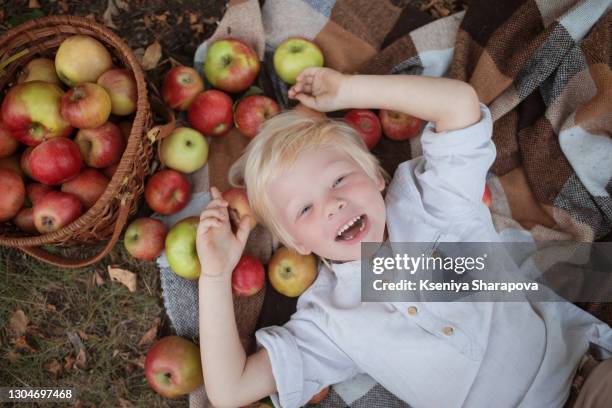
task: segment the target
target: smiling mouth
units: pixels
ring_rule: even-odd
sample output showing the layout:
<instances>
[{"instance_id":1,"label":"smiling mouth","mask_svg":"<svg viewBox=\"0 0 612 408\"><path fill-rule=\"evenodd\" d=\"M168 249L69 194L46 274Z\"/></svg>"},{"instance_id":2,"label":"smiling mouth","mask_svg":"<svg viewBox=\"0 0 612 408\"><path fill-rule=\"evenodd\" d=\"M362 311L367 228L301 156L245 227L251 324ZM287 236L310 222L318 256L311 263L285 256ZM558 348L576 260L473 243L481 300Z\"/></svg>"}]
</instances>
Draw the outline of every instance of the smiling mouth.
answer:
<instances>
[{"instance_id":1,"label":"smiling mouth","mask_svg":"<svg viewBox=\"0 0 612 408\"><path fill-rule=\"evenodd\" d=\"M348 242L355 240L356 238L360 238L362 234L365 229L367 222L367 217L365 214L361 214L358 218L351 226L344 230L343 230L341 234L335 236L335 241Z\"/></svg>"}]
</instances>

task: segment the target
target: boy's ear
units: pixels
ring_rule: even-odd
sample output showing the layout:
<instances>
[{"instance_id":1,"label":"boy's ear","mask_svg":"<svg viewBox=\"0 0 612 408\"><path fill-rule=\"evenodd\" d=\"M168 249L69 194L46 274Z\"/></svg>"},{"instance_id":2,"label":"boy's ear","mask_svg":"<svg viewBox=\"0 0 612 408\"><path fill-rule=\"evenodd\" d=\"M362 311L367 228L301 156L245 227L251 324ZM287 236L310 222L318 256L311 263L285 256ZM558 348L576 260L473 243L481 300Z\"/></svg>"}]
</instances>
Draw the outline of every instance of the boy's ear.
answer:
<instances>
[{"instance_id":1,"label":"boy's ear","mask_svg":"<svg viewBox=\"0 0 612 408\"><path fill-rule=\"evenodd\" d=\"M384 177L381 175L378 176L378 181L377 186L379 189L379 191L383 191L385 188L386 187Z\"/></svg>"}]
</instances>

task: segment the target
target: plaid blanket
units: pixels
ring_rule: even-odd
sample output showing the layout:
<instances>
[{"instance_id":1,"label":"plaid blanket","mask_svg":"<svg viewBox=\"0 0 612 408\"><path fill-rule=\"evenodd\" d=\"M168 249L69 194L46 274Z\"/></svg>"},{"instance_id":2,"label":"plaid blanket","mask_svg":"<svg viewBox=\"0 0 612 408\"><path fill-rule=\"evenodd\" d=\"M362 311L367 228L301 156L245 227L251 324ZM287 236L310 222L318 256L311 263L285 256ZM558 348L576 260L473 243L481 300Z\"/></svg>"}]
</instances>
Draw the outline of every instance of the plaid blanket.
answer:
<instances>
[{"instance_id":1,"label":"plaid blanket","mask_svg":"<svg viewBox=\"0 0 612 408\"><path fill-rule=\"evenodd\" d=\"M252 45L264 63L261 78L265 91L287 108L286 85L276 77L271 61L275 47L288 36L302 36L314 40L324 52L327 66L346 73L387 74L407 73L457 78L470 83L476 90L481 101L489 106L494 120L493 139L497 147L497 158L486 181L492 193L492 214L496 229L510 241L541 240L595 241L604 237L612 230L612 141L609 136L612 123L611 23L610 0L559 1L533 0L506 0L502 2L471 0L467 11L434 21L401 1L337 0L266 0L262 8L256 0L232 0L214 36L197 49L194 66L201 70L208 42L223 37L237 37ZM361 375L344 383L335 385L320 406L383 407L407 406L367 376ZM207 167L208 177L200 177L196 191L205 191L211 185L227 188L227 170L244 148L244 138L234 130L228 137L211 140L211 160ZM389 173L393 173L398 164L421 153L419 140L396 142L384 139L373 150ZM260 247L267 255L276 245L263 231L257 241L250 241L247 248ZM205 392L201 389L191 395L190 406L207 406ZM197 333L197 314L182 325ZM590 308L606 322L612 321L611 315L596 307ZM177 308L165 302L170 315L177 314ZM218 150L223 156L215 159ZM164 298L170 287L166 284Z\"/></svg>"}]
</instances>

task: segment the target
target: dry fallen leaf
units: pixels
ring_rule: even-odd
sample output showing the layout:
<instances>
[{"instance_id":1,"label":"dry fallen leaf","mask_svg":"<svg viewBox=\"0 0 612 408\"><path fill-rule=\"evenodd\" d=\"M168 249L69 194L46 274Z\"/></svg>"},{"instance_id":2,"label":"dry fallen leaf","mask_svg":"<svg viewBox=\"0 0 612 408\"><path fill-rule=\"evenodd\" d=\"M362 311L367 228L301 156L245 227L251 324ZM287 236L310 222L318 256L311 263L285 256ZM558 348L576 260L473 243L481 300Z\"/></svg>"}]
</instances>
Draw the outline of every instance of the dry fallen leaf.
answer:
<instances>
[{"instance_id":1,"label":"dry fallen leaf","mask_svg":"<svg viewBox=\"0 0 612 408\"><path fill-rule=\"evenodd\" d=\"M56 377L62 374L63 368L61 364L58 361L54 359L44 365L44 369L52 374Z\"/></svg>"},{"instance_id":2,"label":"dry fallen leaf","mask_svg":"<svg viewBox=\"0 0 612 408\"><path fill-rule=\"evenodd\" d=\"M69 7L66 0L59 0L58 3L59 8L62 13L63 14L67 14Z\"/></svg>"},{"instance_id":3,"label":"dry fallen leaf","mask_svg":"<svg viewBox=\"0 0 612 408\"><path fill-rule=\"evenodd\" d=\"M102 276L98 271L94 271L93 274L92 280L95 282L96 286L101 286L104 284L104 280Z\"/></svg>"},{"instance_id":4,"label":"dry fallen leaf","mask_svg":"<svg viewBox=\"0 0 612 408\"><path fill-rule=\"evenodd\" d=\"M143 56L142 61L142 66L144 70L150 70L155 68L161 58L162 54L162 49L161 45L157 40L155 42L149 45L146 49Z\"/></svg>"},{"instance_id":5,"label":"dry fallen leaf","mask_svg":"<svg viewBox=\"0 0 612 408\"><path fill-rule=\"evenodd\" d=\"M145 355L141 355L138 359L137 364L140 368L144 369L146 357Z\"/></svg>"},{"instance_id":6,"label":"dry fallen leaf","mask_svg":"<svg viewBox=\"0 0 612 408\"><path fill-rule=\"evenodd\" d=\"M20 358L20 354L12 350L9 350L6 356L8 360L12 363L16 363L19 359Z\"/></svg>"},{"instance_id":7,"label":"dry fallen leaf","mask_svg":"<svg viewBox=\"0 0 612 408\"><path fill-rule=\"evenodd\" d=\"M128 288L130 292L136 292L136 274L126 270L108 265L108 272L111 280L120 282Z\"/></svg>"},{"instance_id":8,"label":"dry fallen leaf","mask_svg":"<svg viewBox=\"0 0 612 408\"><path fill-rule=\"evenodd\" d=\"M83 341L87 341L89 340L89 336L82 330L78 330L78 333L80 337Z\"/></svg>"},{"instance_id":9,"label":"dry fallen leaf","mask_svg":"<svg viewBox=\"0 0 612 408\"><path fill-rule=\"evenodd\" d=\"M189 15L189 22L190 24L194 24L198 21L199 17L199 15L198 14L194 12L190 12Z\"/></svg>"},{"instance_id":10,"label":"dry fallen leaf","mask_svg":"<svg viewBox=\"0 0 612 408\"><path fill-rule=\"evenodd\" d=\"M130 408L134 407L133 403L129 401L119 397L118 400L121 408Z\"/></svg>"},{"instance_id":11,"label":"dry fallen leaf","mask_svg":"<svg viewBox=\"0 0 612 408\"><path fill-rule=\"evenodd\" d=\"M203 24L199 23L200 24L194 24L190 25L190 29L195 33L198 34L203 32L204 30L204 28Z\"/></svg>"},{"instance_id":12,"label":"dry fallen leaf","mask_svg":"<svg viewBox=\"0 0 612 408\"><path fill-rule=\"evenodd\" d=\"M85 349L81 348L83 349L80 349L75 362L76 366L81 369L85 369L86 367L86 361L87 359Z\"/></svg>"},{"instance_id":13,"label":"dry fallen leaf","mask_svg":"<svg viewBox=\"0 0 612 408\"><path fill-rule=\"evenodd\" d=\"M102 16L102 20L105 25L110 28L117 29L117 27L114 23L112 19L117 13L118 15L118 10L115 4L114 0L108 0L107 5L107 7Z\"/></svg>"},{"instance_id":14,"label":"dry fallen leaf","mask_svg":"<svg viewBox=\"0 0 612 408\"><path fill-rule=\"evenodd\" d=\"M26 331L28 323L28 319L23 310L17 309L11 316L9 322L9 326L10 330L16 338L17 337L22 336Z\"/></svg>"},{"instance_id":15,"label":"dry fallen leaf","mask_svg":"<svg viewBox=\"0 0 612 408\"><path fill-rule=\"evenodd\" d=\"M28 8L33 9L37 9L41 8L41 6L38 0L29 0L28 7Z\"/></svg>"},{"instance_id":16,"label":"dry fallen leaf","mask_svg":"<svg viewBox=\"0 0 612 408\"><path fill-rule=\"evenodd\" d=\"M36 352L36 348L35 350L28 342L25 336L20 336L22 337L17 338L14 343L14 348L17 350L25 351L30 352Z\"/></svg>"},{"instance_id":17,"label":"dry fallen leaf","mask_svg":"<svg viewBox=\"0 0 612 408\"><path fill-rule=\"evenodd\" d=\"M72 369L75 361L75 358L71 355L69 355L64 358L65 361L64 368L67 371Z\"/></svg>"},{"instance_id":18,"label":"dry fallen leaf","mask_svg":"<svg viewBox=\"0 0 612 408\"><path fill-rule=\"evenodd\" d=\"M57 312L57 309L55 305L51 304L46 304L47 311L48 310L53 312Z\"/></svg>"},{"instance_id":19,"label":"dry fallen leaf","mask_svg":"<svg viewBox=\"0 0 612 408\"><path fill-rule=\"evenodd\" d=\"M140 346L147 345L151 343L156 339L159 326L161 322L161 318L156 318L153 325L141 338L138 344L138 346Z\"/></svg>"}]
</instances>

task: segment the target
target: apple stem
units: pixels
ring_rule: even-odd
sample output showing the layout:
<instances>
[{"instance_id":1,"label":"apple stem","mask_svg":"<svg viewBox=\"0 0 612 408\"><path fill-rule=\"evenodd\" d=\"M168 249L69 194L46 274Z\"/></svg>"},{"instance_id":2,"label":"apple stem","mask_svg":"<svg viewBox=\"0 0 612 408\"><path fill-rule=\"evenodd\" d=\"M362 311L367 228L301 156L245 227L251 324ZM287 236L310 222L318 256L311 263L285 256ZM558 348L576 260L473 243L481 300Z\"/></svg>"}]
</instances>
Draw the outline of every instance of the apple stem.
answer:
<instances>
[{"instance_id":1,"label":"apple stem","mask_svg":"<svg viewBox=\"0 0 612 408\"><path fill-rule=\"evenodd\" d=\"M70 100L74 102L75 101L77 101L83 98L85 95L84 91L79 87L75 87L71 96Z\"/></svg>"}]
</instances>

